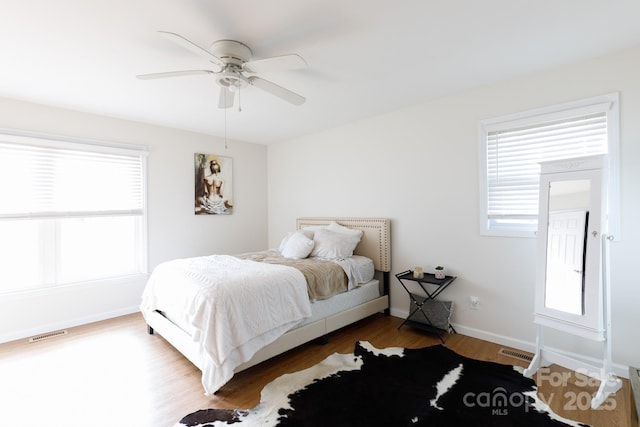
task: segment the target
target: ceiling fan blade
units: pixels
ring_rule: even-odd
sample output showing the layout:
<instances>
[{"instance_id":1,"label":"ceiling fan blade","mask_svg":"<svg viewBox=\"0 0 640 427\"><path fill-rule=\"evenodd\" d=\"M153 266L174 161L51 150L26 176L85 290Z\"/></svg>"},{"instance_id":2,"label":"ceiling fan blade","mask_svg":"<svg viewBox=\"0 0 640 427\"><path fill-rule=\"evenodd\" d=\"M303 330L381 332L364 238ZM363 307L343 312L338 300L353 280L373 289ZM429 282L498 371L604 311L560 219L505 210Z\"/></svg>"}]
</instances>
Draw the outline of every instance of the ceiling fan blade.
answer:
<instances>
[{"instance_id":1,"label":"ceiling fan blade","mask_svg":"<svg viewBox=\"0 0 640 427\"><path fill-rule=\"evenodd\" d=\"M157 31L161 34L170 40L178 44L188 50L196 54L204 57L214 64L219 67L219 72L226 65L221 59L214 55L206 49L175 33L163 31Z\"/></svg>"},{"instance_id":2,"label":"ceiling fan blade","mask_svg":"<svg viewBox=\"0 0 640 427\"><path fill-rule=\"evenodd\" d=\"M183 76L191 75L212 74L216 74L210 70L186 70L184 71L178 71L166 72L154 73L138 75L136 77L139 79L146 80L163 78Z\"/></svg>"},{"instance_id":3,"label":"ceiling fan blade","mask_svg":"<svg viewBox=\"0 0 640 427\"><path fill-rule=\"evenodd\" d=\"M244 62L243 69L248 72L255 73L288 70L306 68L308 63L300 56L296 54L288 54L290 55L285 55L262 59Z\"/></svg>"},{"instance_id":4,"label":"ceiling fan blade","mask_svg":"<svg viewBox=\"0 0 640 427\"><path fill-rule=\"evenodd\" d=\"M267 80L265 80L256 76L252 76L248 78L249 83L286 101L295 105L302 105L306 100L306 98L276 84Z\"/></svg>"},{"instance_id":5,"label":"ceiling fan blade","mask_svg":"<svg viewBox=\"0 0 640 427\"><path fill-rule=\"evenodd\" d=\"M234 101L235 92L231 91L228 87L221 86L220 91L219 98L219 102L218 106L222 109L229 108L233 107Z\"/></svg>"}]
</instances>

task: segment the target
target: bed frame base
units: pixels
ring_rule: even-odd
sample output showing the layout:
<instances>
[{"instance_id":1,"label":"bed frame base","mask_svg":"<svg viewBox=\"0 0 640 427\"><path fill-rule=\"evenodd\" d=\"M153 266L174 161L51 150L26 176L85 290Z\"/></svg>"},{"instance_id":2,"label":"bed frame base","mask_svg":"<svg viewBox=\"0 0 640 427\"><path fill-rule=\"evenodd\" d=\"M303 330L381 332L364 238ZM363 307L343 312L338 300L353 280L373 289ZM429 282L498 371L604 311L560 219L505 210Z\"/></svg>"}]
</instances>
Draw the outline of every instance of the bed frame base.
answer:
<instances>
[{"instance_id":1,"label":"bed frame base","mask_svg":"<svg viewBox=\"0 0 640 427\"><path fill-rule=\"evenodd\" d=\"M303 344L318 338L326 337L329 333L377 313L386 311L389 307L389 296L385 295L347 310L287 332L275 341L257 352L252 359L236 368L236 373L248 368ZM192 340L190 336L158 312L145 313L148 331L152 335L155 331L173 346L198 368L202 370L198 343Z\"/></svg>"}]
</instances>

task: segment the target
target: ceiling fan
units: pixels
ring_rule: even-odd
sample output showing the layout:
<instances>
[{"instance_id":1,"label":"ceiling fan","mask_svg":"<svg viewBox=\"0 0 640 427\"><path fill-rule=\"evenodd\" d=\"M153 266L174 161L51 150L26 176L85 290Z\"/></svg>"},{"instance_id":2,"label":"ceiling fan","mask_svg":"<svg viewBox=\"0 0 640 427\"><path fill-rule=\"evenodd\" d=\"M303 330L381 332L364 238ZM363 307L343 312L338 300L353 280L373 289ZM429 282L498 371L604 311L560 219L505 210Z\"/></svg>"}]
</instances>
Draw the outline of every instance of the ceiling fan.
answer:
<instances>
[{"instance_id":1,"label":"ceiling fan","mask_svg":"<svg viewBox=\"0 0 640 427\"><path fill-rule=\"evenodd\" d=\"M232 40L221 40L213 42L209 50L206 49L175 33L163 31L158 31L162 35L181 46L207 59L210 63L210 69L176 71L137 75L137 78L145 80L181 76L204 74L214 75L217 83L221 88L219 98L219 108L228 108L233 107L235 92L250 85L257 87L294 105L302 105L306 100L303 96L267 80L251 74L269 71L278 71L305 68L307 64L303 58L296 54L291 54L261 59L252 60L252 51L248 46L240 42Z\"/></svg>"}]
</instances>

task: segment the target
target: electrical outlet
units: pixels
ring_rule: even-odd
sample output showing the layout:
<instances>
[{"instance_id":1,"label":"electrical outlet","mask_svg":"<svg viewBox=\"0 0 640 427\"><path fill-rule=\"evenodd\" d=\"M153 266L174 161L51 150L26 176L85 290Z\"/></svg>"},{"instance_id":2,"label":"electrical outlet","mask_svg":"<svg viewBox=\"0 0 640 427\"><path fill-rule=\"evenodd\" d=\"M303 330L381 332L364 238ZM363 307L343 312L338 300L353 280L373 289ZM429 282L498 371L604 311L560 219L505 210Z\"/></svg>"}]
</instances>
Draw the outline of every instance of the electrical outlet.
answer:
<instances>
[{"instance_id":1,"label":"electrical outlet","mask_svg":"<svg viewBox=\"0 0 640 427\"><path fill-rule=\"evenodd\" d=\"M474 310L478 310L480 306L479 299L479 297L475 296L470 296L469 299L469 304L470 308Z\"/></svg>"}]
</instances>

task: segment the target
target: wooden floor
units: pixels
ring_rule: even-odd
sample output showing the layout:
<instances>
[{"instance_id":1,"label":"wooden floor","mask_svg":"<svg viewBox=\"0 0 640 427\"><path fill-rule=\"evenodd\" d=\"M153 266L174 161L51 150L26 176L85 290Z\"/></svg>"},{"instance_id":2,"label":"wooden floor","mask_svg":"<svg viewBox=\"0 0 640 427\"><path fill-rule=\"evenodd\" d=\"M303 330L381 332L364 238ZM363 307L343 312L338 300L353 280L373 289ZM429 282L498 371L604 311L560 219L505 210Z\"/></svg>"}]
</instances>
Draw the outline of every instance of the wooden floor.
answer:
<instances>
[{"instance_id":1,"label":"wooden floor","mask_svg":"<svg viewBox=\"0 0 640 427\"><path fill-rule=\"evenodd\" d=\"M31 344L24 340L0 345L0 426L61 426L157 427L172 426L187 413L206 408L249 408L258 404L262 387L283 373L297 371L316 364L334 352L352 353L355 341L366 340L378 348L393 346L417 348L440 343L438 339L408 327L397 329L401 319L377 315L332 334L328 345L309 343L238 374L213 397L204 396L200 380L200 372L158 335L148 335L141 315L136 314L71 329L67 335ZM597 384L587 384L585 377L578 377L574 373L552 366L543 377L538 375L539 394L555 412L565 417L596 426L631 426L629 382L625 380L622 390L595 411L589 408L590 395L597 390ZM467 357L526 367L527 362L497 353L501 346L457 334L446 336L446 346Z\"/></svg>"}]
</instances>

